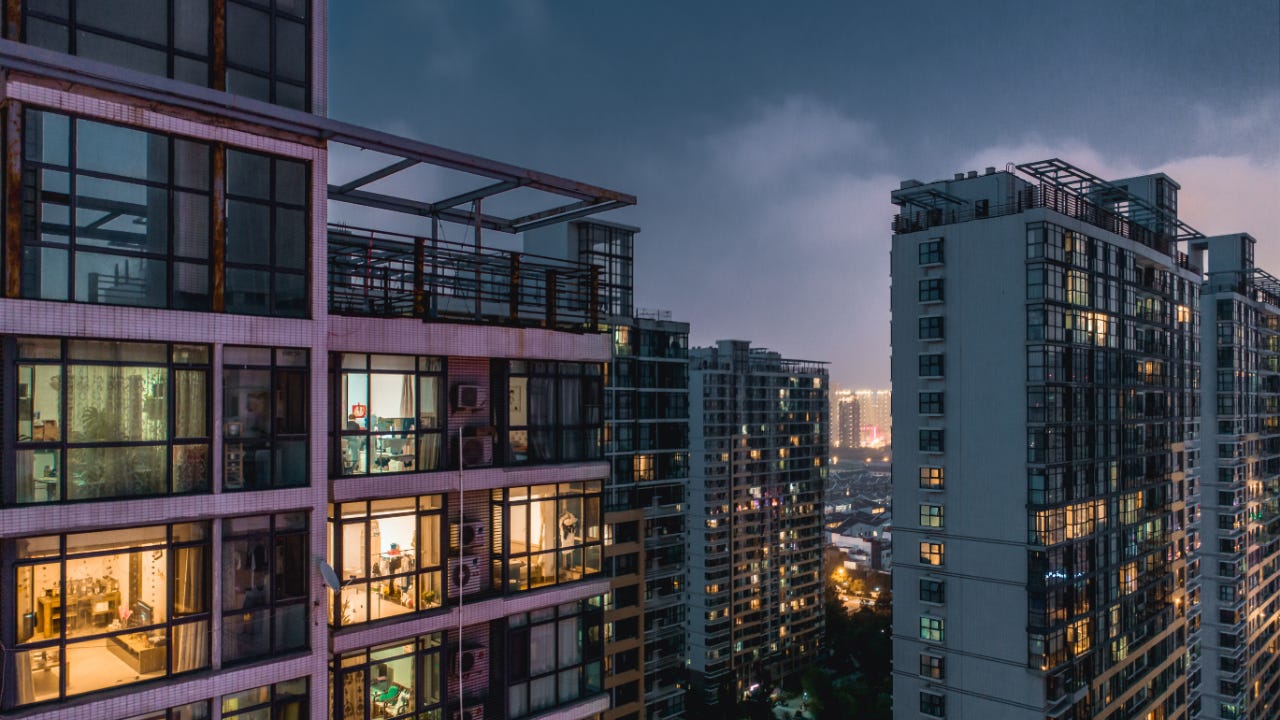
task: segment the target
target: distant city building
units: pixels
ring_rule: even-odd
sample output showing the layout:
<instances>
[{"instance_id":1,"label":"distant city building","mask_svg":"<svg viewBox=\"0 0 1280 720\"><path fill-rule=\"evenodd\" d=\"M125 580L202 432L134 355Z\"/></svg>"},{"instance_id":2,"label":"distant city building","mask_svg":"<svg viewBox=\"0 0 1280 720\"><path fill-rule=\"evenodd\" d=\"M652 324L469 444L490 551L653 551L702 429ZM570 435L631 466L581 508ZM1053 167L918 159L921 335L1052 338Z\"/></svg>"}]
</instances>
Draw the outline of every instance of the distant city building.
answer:
<instances>
[{"instance_id":1,"label":"distant city building","mask_svg":"<svg viewBox=\"0 0 1280 720\"><path fill-rule=\"evenodd\" d=\"M880 448L892 445L892 391L887 389L877 390L863 389L854 391L850 403L848 432L856 433L856 447L869 448Z\"/></svg>"},{"instance_id":2,"label":"distant city building","mask_svg":"<svg viewBox=\"0 0 1280 720\"><path fill-rule=\"evenodd\" d=\"M724 695L738 696L756 685L776 685L811 665L818 656L823 636L823 488L828 454L827 415L827 372L821 363L784 359L780 354L736 340L722 340L715 346L690 350L690 396L695 404L690 419L691 471L689 483L689 578L688 667L700 703L714 704Z\"/></svg>"},{"instance_id":3,"label":"distant city building","mask_svg":"<svg viewBox=\"0 0 1280 720\"><path fill-rule=\"evenodd\" d=\"M1199 705L1200 686L1219 685L1198 672L1201 585L1194 560L1198 478L1200 266L1176 244L1203 237L1176 218L1177 184L1162 174L1109 182L1057 159L1018 166L1021 174L992 169L927 184L907 180L891 196L902 212L894 221L891 292L895 435L893 474L896 545L894 564L894 714L898 720L924 717L1031 719L1184 718ZM1272 630L1236 624L1239 648ZM1274 607L1249 616L1274 628ZM1230 451L1267 454L1237 438ZM1207 547L1205 565L1217 565L1217 544ZM1259 583L1274 582L1274 568L1256 574Z\"/></svg>"},{"instance_id":4,"label":"distant city building","mask_svg":"<svg viewBox=\"0 0 1280 720\"><path fill-rule=\"evenodd\" d=\"M832 450L856 447L855 423L853 422L851 404L853 391L835 386L829 394L829 421L831 445Z\"/></svg>"}]
</instances>

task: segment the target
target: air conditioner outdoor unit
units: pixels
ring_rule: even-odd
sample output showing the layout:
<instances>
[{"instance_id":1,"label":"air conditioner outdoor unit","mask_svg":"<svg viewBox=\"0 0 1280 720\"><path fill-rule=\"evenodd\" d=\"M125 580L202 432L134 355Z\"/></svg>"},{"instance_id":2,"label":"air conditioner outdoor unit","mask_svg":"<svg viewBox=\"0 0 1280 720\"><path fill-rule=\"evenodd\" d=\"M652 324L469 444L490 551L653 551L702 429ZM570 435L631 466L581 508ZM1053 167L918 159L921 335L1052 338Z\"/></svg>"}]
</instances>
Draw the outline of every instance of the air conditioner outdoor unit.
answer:
<instances>
[{"instance_id":1,"label":"air conditioner outdoor unit","mask_svg":"<svg viewBox=\"0 0 1280 720\"><path fill-rule=\"evenodd\" d=\"M482 704L477 703L475 704L467 705L461 710L454 706L451 713L451 720L484 720L483 708Z\"/></svg>"},{"instance_id":2,"label":"air conditioner outdoor unit","mask_svg":"<svg viewBox=\"0 0 1280 720\"><path fill-rule=\"evenodd\" d=\"M451 544L453 549L461 548L483 547L487 540L487 529L483 522L465 519L460 525L454 522L451 534Z\"/></svg>"},{"instance_id":3,"label":"air conditioner outdoor unit","mask_svg":"<svg viewBox=\"0 0 1280 720\"><path fill-rule=\"evenodd\" d=\"M468 409L477 410L486 408L488 401L488 389L479 385L469 384L458 384L453 386L453 409Z\"/></svg>"},{"instance_id":4,"label":"air conditioner outdoor unit","mask_svg":"<svg viewBox=\"0 0 1280 720\"><path fill-rule=\"evenodd\" d=\"M487 467L493 465L493 437L489 435L477 435L479 436L463 437L461 446L462 462L462 468Z\"/></svg>"},{"instance_id":5,"label":"air conditioner outdoor unit","mask_svg":"<svg viewBox=\"0 0 1280 720\"><path fill-rule=\"evenodd\" d=\"M456 673L460 670L464 681L479 675L487 675L488 665L488 657L487 648L480 646L475 647L463 647L455 656L455 664L452 671Z\"/></svg>"},{"instance_id":6,"label":"air conditioner outdoor unit","mask_svg":"<svg viewBox=\"0 0 1280 720\"><path fill-rule=\"evenodd\" d=\"M480 559L475 557L449 559L448 597L458 597L460 592L466 594L474 594L480 590L482 581Z\"/></svg>"}]
</instances>

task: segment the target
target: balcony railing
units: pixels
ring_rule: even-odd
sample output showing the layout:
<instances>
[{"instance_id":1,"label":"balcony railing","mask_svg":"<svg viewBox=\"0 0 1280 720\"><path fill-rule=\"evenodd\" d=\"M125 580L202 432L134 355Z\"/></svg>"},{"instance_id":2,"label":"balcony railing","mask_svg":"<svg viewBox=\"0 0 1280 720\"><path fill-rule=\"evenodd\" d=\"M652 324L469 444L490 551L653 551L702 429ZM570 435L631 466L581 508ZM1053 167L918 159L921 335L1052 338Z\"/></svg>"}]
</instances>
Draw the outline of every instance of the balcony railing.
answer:
<instances>
[{"instance_id":1,"label":"balcony railing","mask_svg":"<svg viewBox=\"0 0 1280 720\"><path fill-rule=\"evenodd\" d=\"M417 318L425 321L481 323L585 332L602 332L601 311L603 300L596 266L434 239L332 225L328 233L329 309L331 314L388 318Z\"/></svg>"}]
</instances>

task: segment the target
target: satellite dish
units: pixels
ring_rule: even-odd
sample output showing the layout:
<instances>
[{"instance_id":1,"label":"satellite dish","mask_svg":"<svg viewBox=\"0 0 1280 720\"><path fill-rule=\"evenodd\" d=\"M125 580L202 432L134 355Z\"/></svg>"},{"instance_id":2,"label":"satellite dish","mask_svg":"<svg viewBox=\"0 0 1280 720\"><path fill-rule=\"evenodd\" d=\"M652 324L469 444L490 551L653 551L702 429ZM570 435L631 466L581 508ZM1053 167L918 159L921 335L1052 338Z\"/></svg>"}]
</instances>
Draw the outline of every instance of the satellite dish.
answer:
<instances>
[{"instance_id":1,"label":"satellite dish","mask_svg":"<svg viewBox=\"0 0 1280 720\"><path fill-rule=\"evenodd\" d=\"M342 588L342 584L340 578L332 566L323 560L318 560L321 575L326 585L336 592L341 592Z\"/></svg>"}]
</instances>

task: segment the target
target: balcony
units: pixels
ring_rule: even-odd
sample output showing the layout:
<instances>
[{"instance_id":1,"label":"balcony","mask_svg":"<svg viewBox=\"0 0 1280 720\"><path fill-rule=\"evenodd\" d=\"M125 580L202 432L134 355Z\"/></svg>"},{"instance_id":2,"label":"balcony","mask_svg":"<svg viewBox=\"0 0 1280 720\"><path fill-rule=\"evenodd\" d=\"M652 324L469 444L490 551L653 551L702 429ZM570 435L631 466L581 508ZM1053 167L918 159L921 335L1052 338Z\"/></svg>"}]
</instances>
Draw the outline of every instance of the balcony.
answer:
<instances>
[{"instance_id":1,"label":"balcony","mask_svg":"<svg viewBox=\"0 0 1280 720\"><path fill-rule=\"evenodd\" d=\"M416 318L426 322L478 323L541 328L584 333L605 331L600 312L606 297L599 286L598 267L528 254L481 247L435 239L341 226L328 228L329 312L336 315L383 318Z\"/></svg>"}]
</instances>

